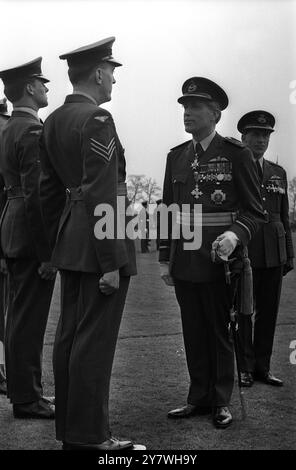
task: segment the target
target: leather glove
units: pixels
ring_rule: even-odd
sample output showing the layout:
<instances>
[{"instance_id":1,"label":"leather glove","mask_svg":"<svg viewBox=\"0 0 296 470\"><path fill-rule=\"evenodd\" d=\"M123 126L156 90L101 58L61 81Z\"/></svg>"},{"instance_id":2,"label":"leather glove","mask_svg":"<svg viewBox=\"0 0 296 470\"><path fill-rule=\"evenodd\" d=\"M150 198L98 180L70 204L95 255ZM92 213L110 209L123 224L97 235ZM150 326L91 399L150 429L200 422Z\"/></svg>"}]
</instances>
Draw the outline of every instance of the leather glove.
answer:
<instances>
[{"instance_id":1,"label":"leather glove","mask_svg":"<svg viewBox=\"0 0 296 470\"><path fill-rule=\"evenodd\" d=\"M168 286L174 286L174 282L172 277L170 276L169 271L169 263L167 262L160 262L160 273L161 277Z\"/></svg>"},{"instance_id":2,"label":"leather glove","mask_svg":"<svg viewBox=\"0 0 296 470\"><path fill-rule=\"evenodd\" d=\"M286 263L283 267L283 276L284 276L290 271L294 269L294 265L293 258L288 258Z\"/></svg>"},{"instance_id":3,"label":"leather glove","mask_svg":"<svg viewBox=\"0 0 296 470\"><path fill-rule=\"evenodd\" d=\"M109 295L115 292L119 287L119 270L116 270L105 274L100 278L99 283L99 288L102 293L106 295Z\"/></svg>"},{"instance_id":4,"label":"leather glove","mask_svg":"<svg viewBox=\"0 0 296 470\"><path fill-rule=\"evenodd\" d=\"M237 236L234 232L230 231L227 231L222 234L216 238L216 239L212 244L212 249L217 251L217 254L223 259L230 256L236 247L239 241L238 237Z\"/></svg>"},{"instance_id":5,"label":"leather glove","mask_svg":"<svg viewBox=\"0 0 296 470\"><path fill-rule=\"evenodd\" d=\"M57 272L57 268L53 266L51 262L42 262L39 268L38 267L38 272L41 278L45 280L54 280Z\"/></svg>"}]
</instances>

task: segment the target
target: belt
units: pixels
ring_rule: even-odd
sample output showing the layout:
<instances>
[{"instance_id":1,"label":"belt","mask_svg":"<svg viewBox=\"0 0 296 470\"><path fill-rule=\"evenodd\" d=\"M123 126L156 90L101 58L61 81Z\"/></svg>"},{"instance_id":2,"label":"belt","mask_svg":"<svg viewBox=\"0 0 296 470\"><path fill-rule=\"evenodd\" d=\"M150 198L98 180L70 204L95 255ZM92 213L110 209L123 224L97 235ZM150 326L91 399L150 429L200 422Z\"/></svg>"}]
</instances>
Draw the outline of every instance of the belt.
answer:
<instances>
[{"instance_id":1,"label":"belt","mask_svg":"<svg viewBox=\"0 0 296 470\"><path fill-rule=\"evenodd\" d=\"M5 187L4 190L6 191L8 200L19 198L23 198L24 196L24 194L21 186L8 186L10 187Z\"/></svg>"},{"instance_id":2,"label":"belt","mask_svg":"<svg viewBox=\"0 0 296 470\"><path fill-rule=\"evenodd\" d=\"M227 212L209 213L179 212L178 210L176 220L177 224L183 225L194 226L222 226L231 225L236 220L237 216L237 212Z\"/></svg>"},{"instance_id":3,"label":"belt","mask_svg":"<svg viewBox=\"0 0 296 470\"><path fill-rule=\"evenodd\" d=\"M265 215L265 220L267 223L272 222L281 222L281 218L279 213L267 213L263 214Z\"/></svg>"},{"instance_id":4,"label":"belt","mask_svg":"<svg viewBox=\"0 0 296 470\"><path fill-rule=\"evenodd\" d=\"M66 191L71 201L81 201L83 200L83 196L82 192L81 187L75 187L73 188L66 188ZM117 195L120 196L126 196L127 194L127 187L125 182L121 182L123 183L119 183L117 187Z\"/></svg>"}]
</instances>

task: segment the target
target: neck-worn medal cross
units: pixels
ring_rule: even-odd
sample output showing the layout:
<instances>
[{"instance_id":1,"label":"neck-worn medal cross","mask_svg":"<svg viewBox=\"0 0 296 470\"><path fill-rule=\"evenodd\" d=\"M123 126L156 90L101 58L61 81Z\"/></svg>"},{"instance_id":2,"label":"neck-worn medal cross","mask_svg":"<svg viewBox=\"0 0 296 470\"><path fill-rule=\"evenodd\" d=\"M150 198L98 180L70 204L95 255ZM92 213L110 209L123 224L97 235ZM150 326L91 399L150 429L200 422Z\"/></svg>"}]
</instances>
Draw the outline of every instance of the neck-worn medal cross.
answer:
<instances>
[{"instance_id":1,"label":"neck-worn medal cross","mask_svg":"<svg viewBox=\"0 0 296 470\"><path fill-rule=\"evenodd\" d=\"M200 143L197 143L195 147L195 156L194 161L190 164L194 174L195 186L194 190L190 193L195 197L193 198L197 199L204 193L199 189L198 182L198 175L199 163L199 159L202 153L203 153L203 149Z\"/></svg>"}]
</instances>

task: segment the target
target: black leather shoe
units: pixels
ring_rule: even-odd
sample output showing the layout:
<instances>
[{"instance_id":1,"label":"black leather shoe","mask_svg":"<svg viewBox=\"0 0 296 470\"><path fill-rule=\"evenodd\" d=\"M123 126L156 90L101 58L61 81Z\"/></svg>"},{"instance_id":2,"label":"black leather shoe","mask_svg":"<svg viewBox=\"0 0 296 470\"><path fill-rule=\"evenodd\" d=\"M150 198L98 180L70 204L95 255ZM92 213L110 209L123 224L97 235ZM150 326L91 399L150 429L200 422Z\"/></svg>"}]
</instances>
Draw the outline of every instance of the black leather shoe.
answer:
<instances>
[{"instance_id":1,"label":"black leather shoe","mask_svg":"<svg viewBox=\"0 0 296 470\"><path fill-rule=\"evenodd\" d=\"M0 394L7 395L7 384L6 380L4 380L0 382Z\"/></svg>"},{"instance_id":2,"label":"black leather shoe","mask_svg":"<svg viewBox=\"0 0 296 470\"><path fill-rule=\"evenodd\" d=\"M244 387L251 387L253 385L254 381L253 376L251 372L241 372L241 386Z\"/></svg>"},{"instance_id":3,"label":"black leather shoe","mask_svg":"<svg viewBox=\"0 0 296 470\"><path fill-rule=\"evenodd\" d=\"M222 406L218 406L220 407L215 407L213 410L213 424L218 428L224 429L228 427L232 422L232 416L228 408L229 407Z\"/></svg>"},{"instance_id":4,"label":"black leather shoe","mask_svg":"<svg viewBox=\"0 0 296 470\"><path fill-rule=\"evenodd\" d=\"M24 419L55 419L55 407L46 401L41 398L36 402L20 404L13 404L13 414L15 418Z\"/></svg>"},{"instance_id":5,"label":"black leather shoe","mask_svg":"<svg viewBox=\"0 0 296 470\"><path fill-rule=\"evenodd\" d=\"M183 418L188 418L192 416L198 415L202 415L211 414L211 407L205 406L201 406L188 404L176 409L174 409L168 412L168 418L174 419Z\"/></svg>"},{"instance_id":6,"label":"black leather shoe","mask_svg":"<svg viewBox=\"0 0 296 470\"><path fill-rule=\"evenodd\" d=\"M283 381L277 378L273 375L272 375L270 371L264 373L256 372L254 376L255 380L265 383L269 385L278 386L283 386Z\"/></svg>"},{"instance_id":7,"label":"black leather shoe","mask_svg":"<svg viewBox=\"0 0 296 470\"><path fill-rule=\"evenodd\" d=\"M73 443L75 442L63 442L63 446L62 449L65 450L100 451L116 451L129 450L133 450L133 443L130 441L121 441L113 437L99 444Z\"/></svg>"}]
</instances>

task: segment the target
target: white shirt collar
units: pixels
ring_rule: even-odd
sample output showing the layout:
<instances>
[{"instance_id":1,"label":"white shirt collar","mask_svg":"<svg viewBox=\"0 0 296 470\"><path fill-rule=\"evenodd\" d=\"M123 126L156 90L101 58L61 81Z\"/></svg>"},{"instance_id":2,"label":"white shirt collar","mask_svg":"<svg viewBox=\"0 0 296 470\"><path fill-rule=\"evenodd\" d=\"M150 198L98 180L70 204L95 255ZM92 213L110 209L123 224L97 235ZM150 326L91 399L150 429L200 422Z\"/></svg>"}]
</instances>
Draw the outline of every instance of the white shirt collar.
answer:
<instances>
[{"instance_id":1,"label":"white shirt collar","mask_svg":"<svg viewBox=\"0 0 296 470\"><path fill-rule=\"evenodd\" d=\"M80 91L76 90L78 91L74 91L73 94L76 95L81 95L86 97L92 101L97 107L98 105L94 98L90 95L84 92Z\"/></svg>"},{"instance_id":2,"label":"white shirt collar","mask_svg":"<svg viewBox=\"0 0 296 470\"><path fill-rule=\"evenodd\" d=\"M35 117L39 122L40 120L37 111L31 108L27 107L15 107L14 106L13 111L19 111L28 113Z\"/></svg>"},{"instance_id":3,"label":"white shirt collar","mask_svg":"<svg viewBox=\"0 0 296 470\"><path fill-rule=\"evenodd\" d=\"M199 142L201 145L204 151L206 151L216 134L216 132L214 129L209 135ZM197 143L197 142L193 137L193 139L194 147Z\"/></svg>"}]
</instances>

